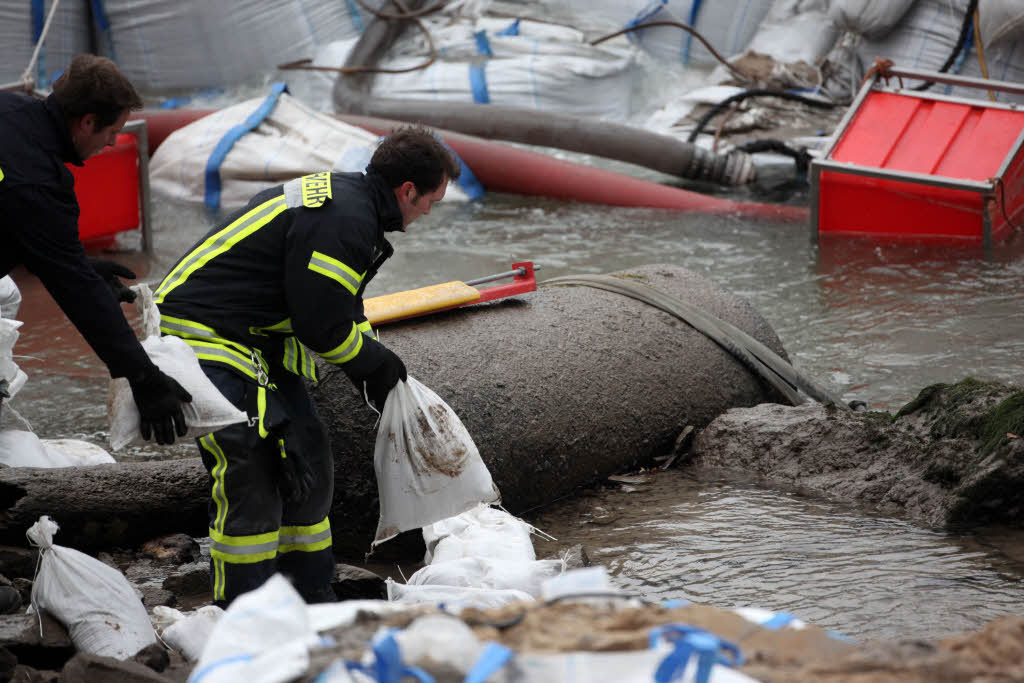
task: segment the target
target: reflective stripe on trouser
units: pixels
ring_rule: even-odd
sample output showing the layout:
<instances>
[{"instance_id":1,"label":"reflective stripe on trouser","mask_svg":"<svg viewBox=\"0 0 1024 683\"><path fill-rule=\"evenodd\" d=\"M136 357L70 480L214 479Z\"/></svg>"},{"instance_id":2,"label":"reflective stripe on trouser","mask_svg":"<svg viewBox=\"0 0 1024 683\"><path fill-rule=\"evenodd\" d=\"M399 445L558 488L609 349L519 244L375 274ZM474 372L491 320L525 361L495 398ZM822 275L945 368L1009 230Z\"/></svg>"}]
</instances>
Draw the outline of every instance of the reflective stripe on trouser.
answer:
<instances>
[{"instance_id":1,"label":"reflective stripe on trouser","mask_svg":"<svg viewBox=\"0 0 1024 683\"><path fill-rule=\"evenodd\" d=\"M210 496L208 511L211 541L211 586L214 600L225 604L246 591L253 590L278 571L290 577L307 603L330 599L334 565L328 516L333 492L333 460L326 434L300 377L282 371L274 377L278 398L286 405L291 424L286 434L289 446L308 461L314 475L313 487L303 502L283 502L276 486L280 456L276 437L261 439L257 427L243 424L232 425L198 439L202 460L209 474ZM205 364L202 369L223 395L240 409L252 411L257 387L234 372Z\"/></svg>"}]
</instances>

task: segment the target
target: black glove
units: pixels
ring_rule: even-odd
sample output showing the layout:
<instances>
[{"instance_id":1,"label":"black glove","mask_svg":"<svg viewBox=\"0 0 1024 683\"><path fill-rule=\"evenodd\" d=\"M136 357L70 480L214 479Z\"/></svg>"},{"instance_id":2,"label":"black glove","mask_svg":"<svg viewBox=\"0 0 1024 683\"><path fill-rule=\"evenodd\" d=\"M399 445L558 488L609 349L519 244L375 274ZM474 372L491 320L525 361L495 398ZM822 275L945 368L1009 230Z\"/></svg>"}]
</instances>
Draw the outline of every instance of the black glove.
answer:
<instances>
[{"instance_id":1,"label":"black glove","mask_svg":"<svg viewBox=\"0 0 1024 683\"><path fill-rule=\"evenodd\" d=\"M130 303L135 301L137 294L125 285L119 278L137 279L137 275L130 269L114 261L89 258L89 263L100 277L105 281L115 297L119 302Z\"/></svg>"},{"instance_id":2,"label":"black glove","mask_svg":"<svg viewBox=\"0 0 1024 683\"><path fill-rule=\"evenodd\" d=\"M306 498L313 485L313 474L306 459L287 447L285 439L278 439L279 453L278 488L284 501L292 503L300 502Z\"/></svg>"},{"instance_id":3,"label":"black glove","mask_svg":"<svg viewBox=\"0 0 1024 683\"><path fill-rule=\"evenodd\" d=\"M375 369L362 378L365 383L366 392L370 401L377 409L382 411L387 398L391 390L400 380L404 382L407 378L407 372L403 362L396 354L383 346L384 359Z\"/></svg>"},{"instance_id":4,"label":"black glove","mask_svg":"<svg viewBox=\"0 0 1024 683\"><path fill-rule=\"evenodd\" d=\"M143 439L148 441L152 434L159 445L168 445L174 443L176 434L180 437L186 435L187 427L181 403L191 402L192 397L177 381L164 373L155 365L141 376L129 379L134 399L140 414L140 429Z\"/></svg>"}]
</instances>

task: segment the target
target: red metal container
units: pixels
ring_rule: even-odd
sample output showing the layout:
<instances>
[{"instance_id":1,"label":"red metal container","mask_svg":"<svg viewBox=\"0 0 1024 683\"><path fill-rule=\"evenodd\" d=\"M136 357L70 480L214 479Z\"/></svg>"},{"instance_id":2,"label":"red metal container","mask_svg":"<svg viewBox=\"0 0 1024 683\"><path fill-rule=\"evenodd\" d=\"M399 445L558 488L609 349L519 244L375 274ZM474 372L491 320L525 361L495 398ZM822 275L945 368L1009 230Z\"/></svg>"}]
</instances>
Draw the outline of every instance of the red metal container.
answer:
<instances>
[{"instance_id":1,"label":"red metal container","mask_svg":"<svg viewBox=\"0 0 1024 683\"><path fill-rule=\"evenodd\" d=\"M877 73L862 88L836 132L824 157L811 163L811 225L818 235L857 236L906 241L991 245L1008 237L1024 218L1024 111L1018 105L951 97L880 85ZM915 70L892 68L886 76L964 85L984 89L1024 93L1024 86Z\"/></svg>"},{"instance_id":2,"label":"red metal container","mask_svg":"<svg viewBox=\"0 0 1024 683\"><path fill-rule=\"evenodd\" d=\"M117 233L142 228L142 248L148 251L151 246L149 215L148 155L146 125L144 121L130 121L118 136L114 146L105 148L87 160L83 167L67 165L75 178L75 191L80 206L79 239L90 246L105 246L111 244Z\"/></svg>"}]
</instances>

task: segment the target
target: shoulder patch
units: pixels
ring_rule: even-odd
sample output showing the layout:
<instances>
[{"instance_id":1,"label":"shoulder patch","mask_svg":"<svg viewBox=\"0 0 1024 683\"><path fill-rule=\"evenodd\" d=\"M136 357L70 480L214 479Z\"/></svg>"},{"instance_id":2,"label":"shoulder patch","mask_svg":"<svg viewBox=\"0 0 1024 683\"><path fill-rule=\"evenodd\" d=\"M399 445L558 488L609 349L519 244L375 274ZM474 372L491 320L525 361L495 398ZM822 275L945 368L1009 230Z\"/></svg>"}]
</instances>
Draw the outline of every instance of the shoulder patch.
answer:
<instances>
[{"instance_id":1,"label":"shoulder patch","mask_svg":"<svg viewBox=\"0 0 1024 683\"><path fill-rule=\"evenodd\" d=\"M331 183L330 172L325 171L301 177L301 188L302 206L309 208L318 208L331 198Z\"/></svg>"}]
</instances>

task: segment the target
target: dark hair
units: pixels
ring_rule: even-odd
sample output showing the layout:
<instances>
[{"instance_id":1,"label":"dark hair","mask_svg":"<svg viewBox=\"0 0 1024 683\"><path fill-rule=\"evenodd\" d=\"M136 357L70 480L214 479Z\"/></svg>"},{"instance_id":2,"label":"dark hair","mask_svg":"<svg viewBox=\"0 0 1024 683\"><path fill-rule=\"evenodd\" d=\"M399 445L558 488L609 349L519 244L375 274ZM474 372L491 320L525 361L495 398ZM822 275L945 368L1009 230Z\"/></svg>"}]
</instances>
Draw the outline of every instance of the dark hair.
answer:
<instances>
[{"instance_id":1,"label":"dark hair","mask_svg":"<svg viewBox=\"0 0 1024 683\"><path fill-rule=\"evenodd\" d=\"M90 54L79 54L74 57L68 66L52 86L52 91L66 118L70 121L91 113L95 114L97 128L104 128L116 122L125 110L138 110L144 106L141 98L131 83L110 59Z\"/></svg>"},{"instance_id":2,"label":"dark hair","mask_svg":"<svg viewBox=\"0 0 1024 683\"><path fill-rule=\"evenodd\" d=\"M398 127L383 140L375 151L367 168L381 175L392 189L407 181L412 181L420 195L432 192L440 186L445 176L450 180L457 180L461 171L461 166L453 153L425 127L416 125Z\"/></svg>"}]
</instances>

